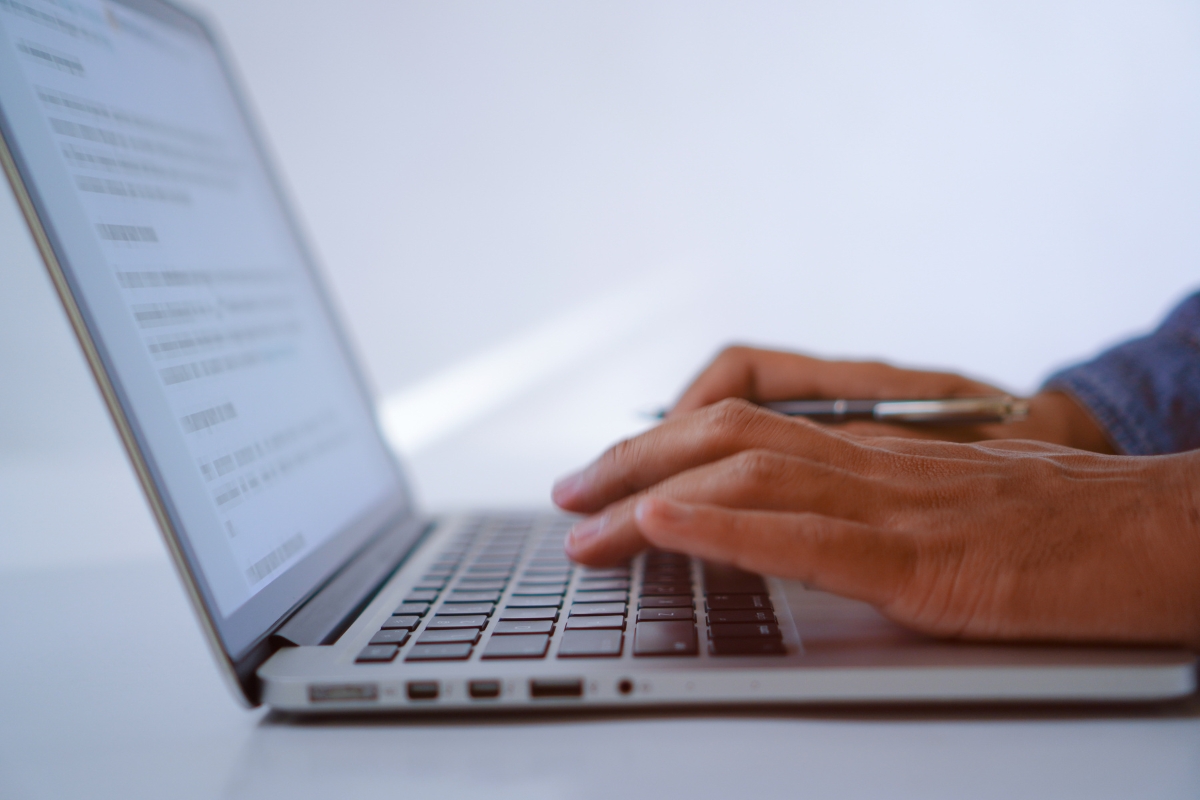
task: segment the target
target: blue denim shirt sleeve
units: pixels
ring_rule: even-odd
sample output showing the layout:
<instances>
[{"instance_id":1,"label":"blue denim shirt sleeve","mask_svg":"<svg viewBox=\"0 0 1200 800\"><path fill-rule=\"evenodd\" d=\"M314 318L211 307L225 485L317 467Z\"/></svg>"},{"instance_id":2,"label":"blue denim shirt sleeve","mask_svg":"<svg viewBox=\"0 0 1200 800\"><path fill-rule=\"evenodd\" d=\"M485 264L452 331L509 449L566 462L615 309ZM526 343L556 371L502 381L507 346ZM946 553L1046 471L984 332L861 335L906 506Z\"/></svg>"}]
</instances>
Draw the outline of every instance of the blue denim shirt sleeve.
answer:
<instances>
[{"instance_id":1,"label":"blue denim shirt sleeve","mask_svg":"<svg viewBox=\"0 0 1200 800\"><path fill-rule=\"evenodd\" d=\"M1042 389L1065 391L1082 403L1106 431L1112 444L1127 455L1154 455L1200 449L1200 292L1184 300L1152 334L1116 346L1091 361L1062 370L1049 378Z\"/></svg>"}]
</instances>

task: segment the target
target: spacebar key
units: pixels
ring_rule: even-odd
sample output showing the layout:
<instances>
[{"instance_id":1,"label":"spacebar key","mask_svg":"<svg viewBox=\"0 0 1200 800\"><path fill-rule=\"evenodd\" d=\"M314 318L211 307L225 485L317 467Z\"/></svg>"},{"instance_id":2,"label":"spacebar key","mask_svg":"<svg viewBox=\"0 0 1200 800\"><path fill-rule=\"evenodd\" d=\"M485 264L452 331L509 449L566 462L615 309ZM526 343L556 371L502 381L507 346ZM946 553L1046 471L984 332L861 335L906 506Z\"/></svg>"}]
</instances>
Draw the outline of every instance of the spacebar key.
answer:
<instances>
[{"instance_id":1,"label":"spacebar key","mask_svg":"<svg viewBox=\"0 0 1200 800\"><path fill-rule=\"evenodd\" d=\"M653 621L636 623L633 650L634 656L682 656L697 655L698 651L696 631L693 621Z\"/></svg>"}]
</instances>

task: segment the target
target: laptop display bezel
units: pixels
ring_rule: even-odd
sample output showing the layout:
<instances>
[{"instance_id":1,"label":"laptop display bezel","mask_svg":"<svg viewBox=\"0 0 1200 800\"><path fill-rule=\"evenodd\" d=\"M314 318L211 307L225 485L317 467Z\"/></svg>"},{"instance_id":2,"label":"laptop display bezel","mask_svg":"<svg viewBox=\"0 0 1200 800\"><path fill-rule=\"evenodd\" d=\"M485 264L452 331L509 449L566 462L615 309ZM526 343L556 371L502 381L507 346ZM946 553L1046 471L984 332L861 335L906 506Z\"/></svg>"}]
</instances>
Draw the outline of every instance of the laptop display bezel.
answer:
<instances>
[{"instance_id":1,"label":"laptop display bezel","mask_svg":"<svg viewBox=\"0 0 1200 800\"><path fill-rule=\"evenodd\" d=\"M395 491L338 533L227 617L222 617L186 536L180 534L184 527L172 503L101 337L76 283L30 167L22 157L7 110L0 103L0 161L107 406L208 639L225 673L248 704L258 704L253 670L274 651L268 640L273 631L339 572L343 566L385 530L394 530L417 514L403 469L385 443L377 421L374 429L395 473ZM286 196L227 55L212 27L200 16L163 0L114 0L120 4L197 35L212 49L275 199L318 296L362 403L374 410L372 394L299 225Z\"/></svg>"}]
</instances>

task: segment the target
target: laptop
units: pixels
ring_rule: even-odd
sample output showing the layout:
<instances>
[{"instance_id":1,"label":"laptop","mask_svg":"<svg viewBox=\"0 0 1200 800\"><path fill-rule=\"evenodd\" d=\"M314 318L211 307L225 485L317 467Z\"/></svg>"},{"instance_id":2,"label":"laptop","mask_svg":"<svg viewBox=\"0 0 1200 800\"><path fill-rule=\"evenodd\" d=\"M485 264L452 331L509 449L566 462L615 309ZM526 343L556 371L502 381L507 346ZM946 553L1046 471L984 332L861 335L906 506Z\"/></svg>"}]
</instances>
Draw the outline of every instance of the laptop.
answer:
<instances>
[{"instance_id":1,"label":"laptop","mask_svg":"<svg viewBox=\"0 0 1200 800\"><path fill-rule=\"evenodd\" d=\"M587 570L562 554L570 517L547 512L428 516L420 510L378 424L375 407L212 30L197 15L160 0L0 0L0 159L125 445L222 673L241 701L299 713L480 711L754 704L945 701L1154 701L1187 696L1195 690L1195 657L1180 649L963 644L926 638L896 627L867 605L675 553L647 552L616 568Z\"/></svg>"}]
</instances>

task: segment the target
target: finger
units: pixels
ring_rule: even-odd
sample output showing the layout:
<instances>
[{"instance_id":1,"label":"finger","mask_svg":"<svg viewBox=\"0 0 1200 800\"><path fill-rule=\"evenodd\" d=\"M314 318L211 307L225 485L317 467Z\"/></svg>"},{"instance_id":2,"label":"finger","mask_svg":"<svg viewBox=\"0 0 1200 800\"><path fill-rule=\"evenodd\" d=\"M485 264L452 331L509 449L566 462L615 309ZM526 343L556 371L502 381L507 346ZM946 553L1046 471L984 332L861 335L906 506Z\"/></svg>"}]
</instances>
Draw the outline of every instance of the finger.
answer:
<instances>
[{"instance_id":1,"label":"finger","mask_svg":"<svg viewBox=\"0 0 1200 800\"><path fill-rule=\"evenodd\" d=\"M910 537L860 523L813 514L734 510L704 505L689 505L658 497L645 497L637 505L636 520L644 537L655 546L715 561L731 563L750 571L800 580L813 587L881 606L890 605L908 584L915 567L917 551Z\"/></svg>"},{"instance_id":2,"label":"finger","mask_svg":"<svg viewBox=\"0 0 1200 800\"><path fill-rule=\"evenodd\" d=\"M684 413L730 397L740 398L759 403L777 400L807 398L907 398L973 396L995 394L999 389L952 373L902 369L876 362L828 361L792 353L735 346L723 350L685 391L670 413Z\"/></svg>"},{"instance_id":3,"label":"finger","mask_svg":"<svg viewBox=\"0 0 1200 800\"><path fill-rule=\"evenodd\" d=\"M582 471L562 478L553 488L552 498L561 508L580 513L595 512L617 500L656 484L676 474L750 449L764 449L807 458L851 470L863 467L882 453L864 440L853 440L809 421L785 417L741 401L727 400L688 415L674 418L641 435L619 443Z\"/></svg>"},{"instance_id":4,"label":"finger","mask_svg":"<svg viewBox=\"0 0 1200 800\"><path fill-rule=\"evenodd\" d=\"M675 475L647 490L609 505L600 513L578 523L568 535L567 552L573 559L590 564L608 564L624 560L646 546L635 518L635 510L639 501L649 494L685 502L745 509L807 511L852 520L872 522L879 513L890 514L905 504L904 490L890 484L843 471L827 465L773 452L752 450Z\"/></svg>"}]
</instances>

